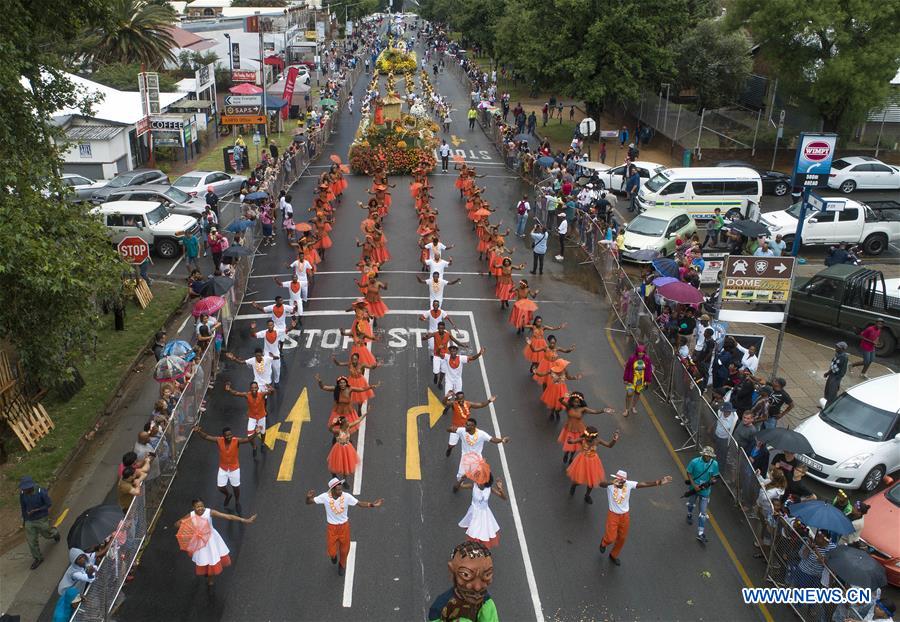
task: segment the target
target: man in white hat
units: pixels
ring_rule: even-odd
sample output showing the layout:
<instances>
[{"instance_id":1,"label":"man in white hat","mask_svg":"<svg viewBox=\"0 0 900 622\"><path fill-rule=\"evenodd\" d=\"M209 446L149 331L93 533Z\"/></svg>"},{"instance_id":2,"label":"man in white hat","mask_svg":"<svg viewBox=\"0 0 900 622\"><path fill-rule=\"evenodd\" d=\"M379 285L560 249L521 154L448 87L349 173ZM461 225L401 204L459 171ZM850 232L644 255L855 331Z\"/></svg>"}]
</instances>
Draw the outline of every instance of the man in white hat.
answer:
<instances>
[{"instance_id":1,"label":"man in white hat","mask_svg":"<svg viewBox=\"0 0 900 622\"><path fill-rule=\"evenodd\" d=\"M692 524L694 506L698 505L697 540L704 544L709 542L704 532L706 521L708 517L707 510L711 492L711 487L718 481L719 473L719 466L714 449L710 446L703 446L700 455L689 462L686 468L688 483L691 487L687 494L687 507L688 511L686 520L687 524Z\"/></svg>"},{"instance_id":2,"label":"man in white hat","mask_svg":"<svg viewBox=\"0 0 900 622\"><path fill-rule=\"evenodd\" d=\"M328 491L317 495L314 490L308 490L305 501L307 505L315 504L324 505L327 524L327 553L333 564L338 564L338 576L344 576L350 545L350 526L348 512L350 506L358 506L364 508L378 508L384 503L382 498L372 501L361 501L343 490L344 480L334 477L328 483Z\"/></svg>"},{"instance_id":3,"label":"man in white hat","mask_svg":"<svg viewBox=\"0 0 900 622\"><path fill-rule=\"evenodd\" d=\"M672 477L668 475L654 481L640 482L627 479L627 472L620 469L615 474L612 481L598 483L598 486L606 488L608 497L608 512L605 532L599 548L601 553L605 553L607 547L615 541L615 545L609 555L611 561L617 566L621 565L619 554L625 543L629 530L630 524L629 503L631 491L636 488L657 487L668 484L672 481Z\"/></svg>"}]
</instances>

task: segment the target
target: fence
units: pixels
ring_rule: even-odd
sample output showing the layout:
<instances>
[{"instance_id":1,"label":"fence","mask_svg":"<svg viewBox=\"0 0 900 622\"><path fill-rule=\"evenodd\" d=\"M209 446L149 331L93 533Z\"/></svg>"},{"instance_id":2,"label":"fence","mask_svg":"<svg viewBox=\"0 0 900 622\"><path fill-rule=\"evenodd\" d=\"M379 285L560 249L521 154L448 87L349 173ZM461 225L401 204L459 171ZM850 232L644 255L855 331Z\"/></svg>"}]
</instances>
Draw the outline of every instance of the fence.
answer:
<instances>
[{"instance_id":1,"label":"fence","mask_svg":"<svg viewBox=\"0 0 900 622\"><path fill-rule=\"evenodd\" d=\"M577 210L575 219L570 228L570 239L578 244L597 273L610 311L615 314L627 334L634 342L646 345L653 364L653 385L673 407L676 417L687 434L687 440L680 449L685 450L709 445L714 448L720 471L720 480L743 516L756 542L767 561L766 580L780 586L810 587L789 581L806 541L793 527L777 515L771 500L761 492L763 485L747 452L753 448L741 446L724 426L718 412L705 398L693 374L679 356L670 339L656 322L656 315L642 294L644 290L634 283L619 263L615 244L605 241L601 223L582 210ZM556 215L546 213L545 184L536 184L534 188L534 202L538 207L533 216L551 228ZM794 611L804 620L818 619L826 611L830 617L832 609L795 607ZM840 581L828 570L825 585L841 586ZM847 618L858 619L858 612L848 609Z\"/></svg>"},{"instance_id":2,"label":"fence","mask_svg":"<svg viewBox=\"0 0 900 622\"><path fill-rule=\"evenodd\" d=\"M130 570L144 547L177 471L178 463L202 414L201 410L210 381L215 374L219 359L214 347L208 347L195 364L156 446L157 460L159 475L143 482L141 494L135 497L111 539L112 544L97 569L95 581L90 585L72 619L78 622L106 620L113 609ZM302 176L314 160L322 153L333 130L333 115L309 134L293 155L285 155L279 167L269 177L264 190L277 197L282 189L286 190ZM246 292L255 254L237 258L234 267L234 286L224 297L227 303L218 314L226 344ZM361 69L358 63L338 92L339 109L344 104ZM258 247L258 234L255 226L244 231L243 245L254 250Z\"/></svg>"}]
</instances>

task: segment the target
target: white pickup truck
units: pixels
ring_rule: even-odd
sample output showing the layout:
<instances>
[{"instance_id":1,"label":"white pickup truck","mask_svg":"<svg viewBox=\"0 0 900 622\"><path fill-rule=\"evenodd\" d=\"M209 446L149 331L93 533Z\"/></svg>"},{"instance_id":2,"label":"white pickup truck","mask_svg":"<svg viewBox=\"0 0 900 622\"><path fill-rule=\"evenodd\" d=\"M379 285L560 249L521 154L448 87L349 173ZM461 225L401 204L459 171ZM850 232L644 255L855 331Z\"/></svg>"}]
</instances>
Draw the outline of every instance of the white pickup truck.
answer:
<instances>
[{"instance_id":1,"label":"white pickup truck","mask_svg":"<svg viewBox=\"0 0 900 622\"><path fill-rule=\"evenodd\" d=\"M849 199L828 199L842 204L842 209L835 211L821 211L807 210L801 235L803 245L828 245L843 242L850 244L860 244L866 256L876 256L885 251L890 243L900 242L900 203L893 201L873 201L865 203ZM767 226L772 236L781 234L790 249L797 230L801 204L797 203L785 210L761 214L760 222Z\"/></svg>"}]
</instances>

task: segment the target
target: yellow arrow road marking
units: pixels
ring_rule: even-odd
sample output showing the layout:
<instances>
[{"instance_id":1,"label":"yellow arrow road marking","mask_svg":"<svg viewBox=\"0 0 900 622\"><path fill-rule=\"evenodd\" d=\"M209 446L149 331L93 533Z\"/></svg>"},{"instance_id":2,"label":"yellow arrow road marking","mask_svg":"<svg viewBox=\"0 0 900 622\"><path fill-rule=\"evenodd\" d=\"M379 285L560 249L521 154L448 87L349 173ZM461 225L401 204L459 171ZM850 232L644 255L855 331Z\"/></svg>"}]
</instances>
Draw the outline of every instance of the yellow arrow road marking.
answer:
<instances>
[{"instance_id":1,"label":"yellow arrow road marking","mask_svg":"<svg viewBox=\"0 0 900 622\"><path fill-rule=\"evenodd\" d=\"M457 137L456 135L451 134L451 142L454 146L458 147L458 146L466 141L465 139Z\"/></svg>"},{"instance_id":2,"label":"yellow arrow road marking","mask_svg":"<svg viewBox=\"0 0 900 622\"><path fill-rule=\"evenodd\" d=\"M277 481L292 481L294 469L303 423L311 421L307 389L304 388L296 402L285 419L285 423L290 422L291 426L289 432L281 431L281 423L274 424L266 431L264 443L272 451L277 440L285 441L285 449L277 476Z\"/></svg>"},{"instance_id":3,"label":"yellow arrow road marking","mask_svg":"<svg viewBox=\"0 0 900 622\"><path fill-rule=\"evenodd\" d=\"M427 404L413 407L407 410L406 425L406 480L421 480L421 470L419 444L418 429L417 421L419 416L425 414L429 414L429 427L434 428L444 412L444 405L429 387L427 393Z\"/></svg>"}]
</instances>

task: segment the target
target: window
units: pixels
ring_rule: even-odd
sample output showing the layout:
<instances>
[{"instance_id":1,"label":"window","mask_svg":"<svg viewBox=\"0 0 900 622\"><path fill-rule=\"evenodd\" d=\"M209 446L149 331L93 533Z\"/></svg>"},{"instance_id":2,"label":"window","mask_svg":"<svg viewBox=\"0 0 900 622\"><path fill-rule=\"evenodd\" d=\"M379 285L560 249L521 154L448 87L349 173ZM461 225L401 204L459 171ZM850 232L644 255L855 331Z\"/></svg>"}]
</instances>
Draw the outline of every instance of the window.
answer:
<instances>
[{"instance_id":1,"label":"window","mask_svg":"<svg viewBox=\"0 0 900 622\"><path fill-rule=\"evenodd\" d=\"M674 220L673 224L676 230L680 230L687 226L690 222L690 218L686 215L680 215Z\"/></svg>"},{"instance_id":2,"label":"window","mask_svg":"<svg viewBox=\"0 0 900 622\"><path fill-rule=\"evenodd\" d=\"M858 165L851 169L855 173L864 172L868 173L869 172L873 172L875 165L869 164L862 164Z\"/></svg>"},{"instance_id":3,"label":"window","mask_svg":"<svg viewBox=\"0 0 900 622\"><path fill-rule=\"evenodd\" d=\"M833 222L834 218L834 212L819 212L809 219L809 222L820 223Z\"/></svg>"},{"instance_id":4,"label":"window","mask_svg":"<svg viewBox=\"0 0 900 622\"><path fill-rule=\"evenodd\" d=\"M893 172L891 168L883 164L870 164L871 170L878 173L889 173Z\"/></svg>"},{"instance_id":5,"label":"window","mask_svg":"<svg viewBox=\"0 0 900 622\"><path fill-rule=\"evenodd\" d=\"M651 176L652 171L648 170L649 169L637 168L640 177L644 179L649 179Z\"/></svg>"},{"instance_id":6,"label":"window","mask_svg":"<svg viewBox=\"0 0 900 622\"><path fill-rule=\"evenodd\" d=\"M739 181L730 181L724 182L724 193L730 195L755 195L759 193L758 184L755 180L741 180Z\"/></svg>"},{"instance_id":7,"label":"window","mask_svg":"<svg viewBox=\"0 0 900 622\"><path fill-rule=\"evenodd\" d=\"M831 298L835 294L838 288L836 282L832 279L826 278L814 278L808 283L804 289L809 293L818 296Z\"/></svg>"},{"instance_id":8,"label":"window","mask_svg":"<svg viewBox=\"0 0 900 622\"><path fill-rule=\"evenodd\" d=\"M838 212L838 222L855 222L859 216L859 212L858 208L849 208Z\"/></svg>"},{"instance_id":9,"label":"window","mask_svg":"<svg viewBox=\"0 0 900 622\"><path fill-rule=\"evenodd\" d=\"M832 169L842 170L850 166L849 162L843 159L839 159L832 162Z\"/></svg>"},{"instance_id":10,"label":"window","mask_svg":"<svg viewBox=\"0 0 900 622\"><path fill-rule=\"evenodd\" d=\"M716 196L724 194L724 182L718 181L694 181L692 184L695 195L702 196Z\"/></svg>"},{"instance_id":11,"label":"window","mask_svg":"<svg viewBox=\"0 0 900 622\"><path fill-rule=\"evenodd\" d=\"M686 182L673 182L663 189L660 193L661 195L680 194L685 192Z\"/></svg>"},{"instance_id":12,"label":"window","mask_svg":"<svg viewBox=\"0 0 900 622\"><path fill-rule=\"evenodd\" d=\"M92 158L92 151L91 144L87 143L82 143L84 144L79 144L79 154L81 158L85 158L87 159Z\"/></svg>"},{"instance_id":13,"label":"window","mask_svg":"<svg viewBox=\"0 0 900 622\"><path fill-rule=\"evenodd\" d=\"M120 227L124 226L124 217L120 214L108 214L106 218L106 223L108 227Z\"/></svg>"}]
</instances>

